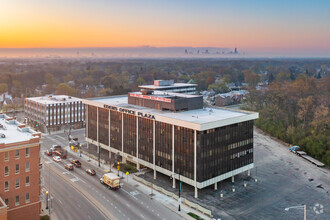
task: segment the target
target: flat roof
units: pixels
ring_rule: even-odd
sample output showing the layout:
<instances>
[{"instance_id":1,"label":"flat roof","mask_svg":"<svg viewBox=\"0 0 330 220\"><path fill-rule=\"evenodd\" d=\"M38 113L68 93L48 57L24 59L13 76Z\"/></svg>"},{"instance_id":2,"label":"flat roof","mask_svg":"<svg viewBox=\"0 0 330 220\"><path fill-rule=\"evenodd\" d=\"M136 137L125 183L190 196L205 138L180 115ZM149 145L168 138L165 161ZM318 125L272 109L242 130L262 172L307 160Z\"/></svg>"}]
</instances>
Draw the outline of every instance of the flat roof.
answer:
<instances>
[{"instance_id":1,"label":"flat roof","mask_svg":"<svg viewBox=\"0 0 330 220\"><path fill-rule=\"evenodd\" d=\"M30 100L43 104L49 104L64 103L68 103L82 101L82 99L70 96L64 95L46 95L48 96L35 97L25 98L29 100Z\"/></svg>"},{"instance_id":2,"label":"flat roof","mask_svg":"<svg viewBox=\"0 0 330 220\"><path fill-rule=\"evenodd\" d=\"M4 143L5 144L9 144L19 142L28 141L31 139L35 138L34 134L38 134L39 133L28 127L25 127L25 124L19 123L16 119L12 119L6 115L4 114L0 114L0 144ZM1 137L2 133L5 137ZM5 120L7 119L11 119L12 120Z\"/></svg>"},{"instance_id":3,"label":"flat roof","mask_svg":"<svg viewBox=\"0 0 330 220\"><path fill-rule=\"evenodd\" d=\"M191 87L197 87L197 84L181 83L173 83L172 85L164 86L147 85L143 85L139 86L139 88L150 89L161 89L165 88L168 89L173 88L188 87L186 86Z\"/></svg>"},{"instance_id":4,"label":"flat roof","mask_svg":"<svg viewBox=\"0 0 330 220\"><path fill-rule=\"evenodd\" d=\"M96 98L89 99L83 100L83 103L86 104L104 108L104 105L113 106L134 111L136 116L138 111L139 112L153 115L157 121L159 121L189 128L193 128L199 130L204 130L223 126L244 121L253 120L258 118L258 113L245 111L234 109L215 107L217 108L203 107L205 108L178 112L164 111L145 107L128 104L128 98L125 94L125 96L119 96Z\"/></svg>"},{"instance_id":5,"label":"flat roof","mask_svg":"<svg viewBox=\"0 0 330 220\"><path fill-rule=\"evenodd\" d=\"M155 90L152 94L143 95L146 96L161 97L168 98L181 97L186 98L190 98L199 97L202 95L196 95L184 93L176 93L172 92L160 91ZM129 92L129 94L133 94L142 95L142 92L138 91L136 92Z\"/></svg>"}]
</instances>

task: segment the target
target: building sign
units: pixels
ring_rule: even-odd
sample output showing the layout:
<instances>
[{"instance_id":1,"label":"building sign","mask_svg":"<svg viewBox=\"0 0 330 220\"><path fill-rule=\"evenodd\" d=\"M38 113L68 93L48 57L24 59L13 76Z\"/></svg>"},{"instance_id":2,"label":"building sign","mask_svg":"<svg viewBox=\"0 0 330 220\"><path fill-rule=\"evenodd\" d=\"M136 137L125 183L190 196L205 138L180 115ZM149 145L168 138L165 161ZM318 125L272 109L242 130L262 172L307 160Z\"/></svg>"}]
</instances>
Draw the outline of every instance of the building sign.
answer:
<instances>
[{"instance_id":1,"label":"building sign","mask_svg":"<svg viewBox=\"0 0 330 220\"><path fill-rule=\"evenodd\" d=\"M117 111L133 115L135 115L135 111L127 109L114 106L112 106L104 104L104 108ZM155 119L155 116L154 115L142 112L137 112L137 116L146 118L151 119Z\"/></svg>"},{"instance_id":2,"label":"building sign","mask_svg":"<svg viewBox=\"0 0 330 220\"><path fill-rule=\"evenodd\" d=\"M141 117L143 117L151 119L155 119L155 116L151 114L140 112L138 112L138 116Z\"/></svg>"},{"instance_id":3,"label":"building sign","mask_svg":"<svg viewBox=\"0 0 330 220\"><path fill-rule=\"evenodd\" d=\"M114 106L106 105L105 103L104 108L117 111L129 114L135 115L135 111L127 109Z\"/></svg>"},{"instance_id":4,"label":"building sign","mask_svg":"<svg viewBox=\"0 0 330 220\"><path fill-rule=\"evenodd\" d=\"M154 100L156 101L160 101L164 102L171 103L171 99L159 97L144 95L137 94L133 93L128 93L131 95L129 96L136 97L146 99Z\"/></svg>"}]
</instances>

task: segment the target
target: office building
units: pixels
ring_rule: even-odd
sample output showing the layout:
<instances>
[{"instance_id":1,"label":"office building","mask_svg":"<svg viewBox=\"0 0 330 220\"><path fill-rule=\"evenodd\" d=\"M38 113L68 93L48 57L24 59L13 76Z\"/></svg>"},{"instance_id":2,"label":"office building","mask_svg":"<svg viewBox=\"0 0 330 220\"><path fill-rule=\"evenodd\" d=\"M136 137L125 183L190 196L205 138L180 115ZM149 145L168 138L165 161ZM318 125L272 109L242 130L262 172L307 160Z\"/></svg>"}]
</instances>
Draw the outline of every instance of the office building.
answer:
<instances>
[{"instance_id":1,"label":"office building","mask_svg":"<svg viewBox=\"0 0 330 220\"><path fill-rule=\"evenodd\" d=\"M7 217L8 220L20 219L29 220L35 220L40 219L40 210L41 204L39 199L40 191L40 172L39 168L40 160L39 154L40 150L40 141L41 135L25 125L18 122L15 118L11 118L1 113L0 116L0 177L0 216ZM1 204L3 200L5 205Z\"/></svg>"},{"instance_id":2,"label":"office building","mask_svg":"<svg viewBox=\"0 0 330 220\"><path fill-rule=\"evenodd\" d=\"M152 85L142 85L138 87L141 89L143 89L149 91L157 91L170 92L179 93L196 94L196 92L197 84L181 83L174 83L174 80L154 80L154 84Z\"/></svg>"},{"instance_id":3,"label":"office building","mask_svg":"<svg viewBox=\"0 0 330 220\"><path fill-rule=\"evenodd\" d=\"M56 131L64 129L68 129L71 127L76 129L84 127L85 115L85 108L83 104L81 99L69 96L63 95L48 95L50 96L27 98L25 100L25 116L27 120L27 124L36 129L46 133L52 131Z\"/></svg>"},{"instance_id":4,"label":"office building","mask_svg":"<svg viewBox=\"0 0 330 220\"><path fill-rule=\"evenodd\" d=\"M142 92L132 92L125 96L119 96L82 100L86 107L86 139L87 143L93 144L121 156L123 161L127 160L136 164L139 169L141 165L154 170L154 179L157 171L184 182L195 187L195 194L196 198L198 190L213 184L217 188L217 183L221 181L253 168L253 120L258 118L258 113L220 108L203 107L203 101L202 96L186 94L142 90ZM172 186L175 187L175 179Z\"/></svg>"}]
</instances>

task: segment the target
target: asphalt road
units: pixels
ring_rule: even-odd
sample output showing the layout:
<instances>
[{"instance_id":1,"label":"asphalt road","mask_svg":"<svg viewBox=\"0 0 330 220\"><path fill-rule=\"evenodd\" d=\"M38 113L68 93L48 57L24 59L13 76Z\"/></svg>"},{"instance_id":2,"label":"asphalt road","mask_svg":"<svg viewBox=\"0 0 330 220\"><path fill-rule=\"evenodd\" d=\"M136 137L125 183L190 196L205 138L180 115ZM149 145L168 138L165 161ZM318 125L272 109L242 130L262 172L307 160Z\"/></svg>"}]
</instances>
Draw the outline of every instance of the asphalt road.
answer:
<instances>
[{"instance_id":1,"label":"asphalt road","mask_svg":"<svg viewBox=\"0 0 330 220\"><path fill-rule=\"evenodd\" d=\"M133 220L138 219L178 219L182 218L159 202L151 199L149 195L145 195L136 187L126 183L126 180L122 181L123 185L121 189L117 190L109 190L99 182L100 177L106 172L101 169L86 161L82 160L82 167L73 169L75 171L68 171L64 169L64 165L69 163L69 159L63 160L60 162L54 162L51 157L46 156L43 152L55 144L59 144L63 146L69 145L65 134L54 134L50 135L44 135L42 139L42 156L45 161L45 169L41 172L45 183L44 187L48 190L49 178L47 166L51 165L51 188L50 193L54 196L53 206L53 210L59 219L129 219ZM73 137L78 137L80 141L84 139L82 131L72 131ZM89 176L84 170L88 168L96 170L97 176ZM69 158L79 159L78 154L69 152Z\"/></svg>"}]
</instances>

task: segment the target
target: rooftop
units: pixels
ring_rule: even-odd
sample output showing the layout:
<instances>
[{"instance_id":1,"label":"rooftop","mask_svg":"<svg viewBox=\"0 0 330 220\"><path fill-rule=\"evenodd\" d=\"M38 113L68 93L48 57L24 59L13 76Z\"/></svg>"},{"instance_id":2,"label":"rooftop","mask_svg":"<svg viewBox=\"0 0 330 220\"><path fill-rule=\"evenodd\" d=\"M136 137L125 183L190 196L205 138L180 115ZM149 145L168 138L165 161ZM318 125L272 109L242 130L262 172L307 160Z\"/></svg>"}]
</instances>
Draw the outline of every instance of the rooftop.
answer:
<instances>
[{"instance_id":1,"label":"rooftop","mask_svg":"<svg viewBox=\"0 0 330 220\"><path fill-rule=\"evenodd\" d=\"M174 84L166 86L162 86L150 85L143 85L139 86L139 88L150 89L156 89L165 88L169 89L171 88L186 87L196 87L197 85L197 84L181 83L174 83Z\"/></svg>"},{"instance_id":2,"label":"rooftop","mask_svg":"<svg viewBox=\"0 0 330 220\"><path fill-rule=\"evenodd\" d=\"M17 142L29 141L31 139L36 138L35 136L39 134L41 133L35 131L28 127L26 125L19 122L14 118L11 118L4 114L0 113L0 144L11 144Z\"/></svg>"},{"instance_id":3,"label":"rooftop","mask_svg":"<svg viewBox=\"0 0 330 220\"><path fill-rule=\"evenodd\" d=\"M154 90L161 89L166 89L182 87L197 87L197 84L181 83L174 83L174 80L154 80L154 84L152 85L143 85L139 86L139 88L146 89L156 89Z\"/></svg>"},{"instance_id":4,"label":"rooftop","mask_svg":"<svg viewBox=\"0 0 330 220\"><path fill-rule=\"evenodd\" d=\"M226 125L239 122L256 119L258 118L258 113L239 110L235 109L224 108L214 107L216 108L205 107L200 109L178 112L165 111L139 106L128 104L128 98L125 94L125 96L115 96L111 97L95 98L84 100L83 99L83 103L92 105L104 108L104 105L113 106L130 110L144 113L154 115L156 120L179 125L186 127L193 127L199 130L203 130Z\"/></svg>"},{"instance_id":5,"label":"rooftop","mask_svg":"<svg viewBox=\"0 0 330 220\"><path fill-rule=\"evenodd\" d=\"M43 104L51 104L62 103L66 103L82 101L82 99L70 96L64 95L46 95L48 96L37 97L25 98L29 100L30 100Z\"/></svg>"}]
</instances>

